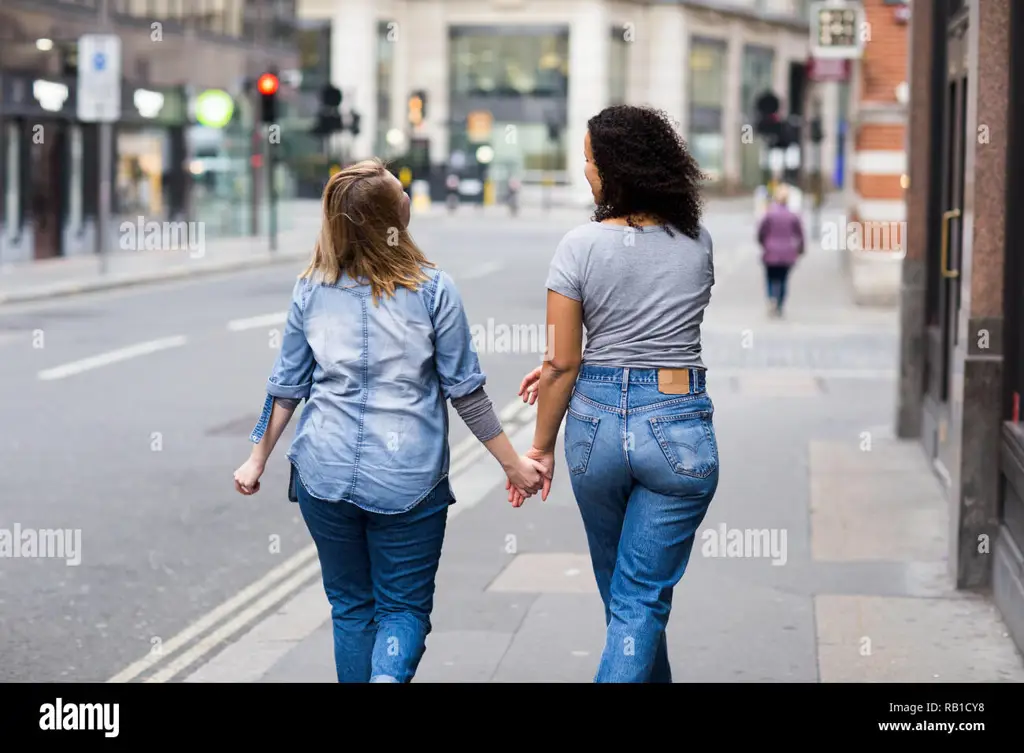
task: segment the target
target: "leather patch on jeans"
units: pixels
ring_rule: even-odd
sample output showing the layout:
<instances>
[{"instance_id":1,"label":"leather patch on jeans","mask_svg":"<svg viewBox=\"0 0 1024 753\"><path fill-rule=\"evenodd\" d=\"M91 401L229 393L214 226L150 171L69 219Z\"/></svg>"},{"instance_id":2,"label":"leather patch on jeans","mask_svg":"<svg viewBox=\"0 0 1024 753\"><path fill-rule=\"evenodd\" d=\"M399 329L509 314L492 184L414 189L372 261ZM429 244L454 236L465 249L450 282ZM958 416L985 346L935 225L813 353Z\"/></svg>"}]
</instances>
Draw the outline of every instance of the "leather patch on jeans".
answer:
<instances>
[{"instance_id":1,"label":"leather patch on jeans","mask_svg":"<svg viewBox=\"0 0 1024 753\"><path fill-rule=\"evenodd\" d=\"M690 373L689 369L658 369L658 391L663 394L682 395L686 395L690 394Z\"/></svg>"}]
</instances>

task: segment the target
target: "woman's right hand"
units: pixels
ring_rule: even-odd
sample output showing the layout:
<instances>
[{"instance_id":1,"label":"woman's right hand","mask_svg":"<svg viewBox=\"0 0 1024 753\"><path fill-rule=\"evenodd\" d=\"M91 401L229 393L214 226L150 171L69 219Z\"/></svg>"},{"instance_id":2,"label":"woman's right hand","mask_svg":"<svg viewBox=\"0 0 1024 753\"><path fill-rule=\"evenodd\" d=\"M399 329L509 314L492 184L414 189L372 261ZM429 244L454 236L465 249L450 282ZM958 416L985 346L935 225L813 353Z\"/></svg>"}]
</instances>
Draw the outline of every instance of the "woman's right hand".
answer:
<instances>
[{"instance_id":1,"label":"woman's right hand","mask_svg":"<svg viewBox=\"0 0 1024 753\"><path fill-rule=\"evenodd\" d=\"M265 470L265 465L255 458L250 457L234 473L235 488L239 493L247 496L254 494L260 490L260 478Z\"/></svg>"},{"instance_id":2,"label":"woman's right hand","mask_svg":"<svg viewBox=\"0 0 1024 753\"><path fill-rule=\"evenodd\" d=\"M533 405L537 399L539 387L539 382L542 370L542 366L538 366L523 378L518 394L522 397L524 402Z\"/></svg>"}]
</instances>

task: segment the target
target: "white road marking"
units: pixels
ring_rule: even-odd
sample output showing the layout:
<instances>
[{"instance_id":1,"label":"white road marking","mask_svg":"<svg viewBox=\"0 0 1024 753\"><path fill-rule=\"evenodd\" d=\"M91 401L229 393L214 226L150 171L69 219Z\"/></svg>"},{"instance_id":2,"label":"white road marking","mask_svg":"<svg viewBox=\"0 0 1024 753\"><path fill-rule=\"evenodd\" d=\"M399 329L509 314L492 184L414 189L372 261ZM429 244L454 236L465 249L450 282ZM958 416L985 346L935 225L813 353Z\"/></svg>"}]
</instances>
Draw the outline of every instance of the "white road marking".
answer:
<instances>
[{"instance_id":1,"label":"white road marking","mask_svg":"<svg viewBox=\"0 0 1024 753\"><path fill-rule=\"evenodd\" d=\"M277 325L286 323L287 319L287 312L274 313L230 321L227 326L228 330L233 331L241 331Z\"/></svg>"},{"instance_id":2,"label":"white road marking","mask_svg":"<svg viewBox=\"0 0 1024 753\"><path fill-rule=\"evenodd\" d=\"M161 683L166 682L194 663L247 625L304 584L320 572L319 561L313 561L303 568L297 573L260 598L229 621L172 661L145 682L150 683Z\"/></svg>"},{"instance_id":3,"label":"white road marking","mask_svg":"<svg viewBox=\"0 0 1024 753\"><path fill-rule=\"evenodd\" d=\"M463 472L489 453L485 447L476 438L471 436L464 441L467 446L461 458L453 458L450 468L450 476ZM503 409L501 413L501 423L508 430L516 431L522 423L526 422L531 414L535 413L537 407L522 403L521 398L517 398ZM532 434L526 441L530 443L532 439ZM532 421L528 424L532 427Z\"/></svg>"},{"instance_id":4,"label":"white road marking","mask_svg":"<svg viewBox=\"0 0 1024 753\"><path fill-rule=\"evenodd\" d=\"M196 662L245 627L275 604L300 588L319 567L315 545L310 544L273 570L187 627L178 634L161 644L159 654L152 653L133 663L110 679L109 683L122 683L129 682L166 661L167 665L146 682L165 682ZM451 454L450 478L460 475L474 464L487 450L474 436L470 436L453 448ZM505 423L536 409L526 404L518 397L499 412ZM237 615L172 662L171 657L180 649L233 615ZM449 514L453 515L476 503L466 496L466 505L461 497ZM515 441L532 441L532 434L527 439L524 427ZM488 489L494 485L493 469L488 469ZM299 572L282 581L287 576L295 571ZM528 427L532 433L532 423Z\"/></svg>"},{"instance_id":5,"label":"white road marking","mask_svg":"<svg viewBox=\"0 0 1024 753\"><path fill-rule=\"evenodd\" d=\"M133 358L184 345L187 341L186 336L175 336L141 343L66 364L39 372L38 378L42 380L54 380L64 378L107 365L127 360Z\"/></svg>"},{"instance_id":6,"label":"white road marking","mask_svg":"<svg viewBox=\"0 0 1024 753\"><path fill-rule=\"evenodd\" d=\"M113 677L107 682L116 683L128 682L142 674L162 661L194 638L233 613L268 589L275 583L316 557L315 545L310 545L302 550L232 597L187 627L177 635L166 641L161 643L159 653L151 653L130 665Z\"/></svg>"}]
</instances>

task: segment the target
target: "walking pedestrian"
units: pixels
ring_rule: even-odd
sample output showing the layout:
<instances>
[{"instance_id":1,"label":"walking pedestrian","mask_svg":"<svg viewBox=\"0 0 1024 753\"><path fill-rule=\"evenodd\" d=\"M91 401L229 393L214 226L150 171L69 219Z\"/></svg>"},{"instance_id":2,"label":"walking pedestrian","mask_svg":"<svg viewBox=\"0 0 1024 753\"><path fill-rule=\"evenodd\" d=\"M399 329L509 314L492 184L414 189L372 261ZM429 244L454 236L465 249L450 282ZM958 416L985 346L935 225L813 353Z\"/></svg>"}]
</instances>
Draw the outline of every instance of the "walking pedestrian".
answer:
<instances>
[{"instance_id":1,"label":"walking pedestrian","mask_svg":"<svg viewBox=\"0 0 1024 753\"><path fill-rule=\"evenodd\" d=\"M475 435L496 458L519 493L516 504L543 488L542 465L515 453L484 390L485 378L475 353L462 300L450 276L428 261L409 234L410 201L399 182L378 159L352 165L331 177L324 191L322 229L311 261L294 286L281 348L269 379L263 413L250 438L254 445L250 457L234 474L236 491L248 495L257 492L269 457L300 400L306 400L288 455L295 476L294 495L318 552L325 591L331 607L338 682L410 682L424 652L449 504L456 502L449 484L448 399Z\"/></svg>"},{"instance_id":2,"label":"walking pedestrian","mask_svg":"<svg viewBox=\"0 0 1024 753\"><path fill-rule=\"evenodd\" d=\"M762 249L762 261L765 268L766 284L768 300L767 305L769 317L779 317L783 315L790 271L804 251L804 237L801 217L788 207L789 191L787 184L781 183L775 189L772 203L759 224L758 233L758 241Z\"/></svg>"},{"instance_id":3,"label":"walking pedestrian","mask_svg":"<svg viewBox=\"0 0 1024 753\"><path fill-rule=\"evenodd\" d=\"M585 171L597 208L592 221L567 232L556 250L547 281L547 325L555 337L542 366L524 377L519 394L531 404L539 399L536 430L529 456L543 462L547 478L553 477L555 440L564 417L565 456L571 485L585 528L595 577L605 607L606 641L594 682L671 683L666 634L674 589L687 568L696 533L716 492L719 475L718 447L701 348L701 326L714 282L712 238L701 223L700 169L664 113L641 107L613 106L590 119L584 142ZM519 493L509 484L509 499L520 502ZM583 327L587 333L586 351L581 353Z\"/></svg>"}]
</instances>

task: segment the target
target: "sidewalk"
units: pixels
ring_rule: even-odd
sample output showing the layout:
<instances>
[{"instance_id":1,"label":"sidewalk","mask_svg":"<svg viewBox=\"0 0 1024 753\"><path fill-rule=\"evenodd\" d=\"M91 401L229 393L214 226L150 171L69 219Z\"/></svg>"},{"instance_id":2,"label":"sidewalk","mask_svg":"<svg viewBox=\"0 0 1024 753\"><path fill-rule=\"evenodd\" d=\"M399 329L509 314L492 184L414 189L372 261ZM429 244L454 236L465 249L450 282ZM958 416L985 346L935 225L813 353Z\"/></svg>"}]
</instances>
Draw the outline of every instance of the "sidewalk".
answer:
<instances>
[{"instance_id":1,"label":"sidewalk","mask_svg":"<svg viewBox=\"0 0 1024 753\"><path fill-rule=\"evenodd\" d=\"M318 201L294 202L281 210L291 212L294 228L279 232L276 251L269 251L269 240L264 229L263 235L209 239L199 250L149 250L125 251L115 248L107 257L107 272L101 272L100 259L94 254L51 259L0 266L0 304L31 301L229 271L245 269L256 266L295 261L306 258L311 254L318 226L320 209Z\"/></svg>"},{"instance_id":2,"label":"sidewalk","mask_svg":"<svg viewBox=\"0 0 1024 753\"><path fill-rule=\"evenodd\" d=\"M891 428L895 397L896 313L858 309L851 301L837 253L812 248L795 277L788 320L766 319L762 276L754 248L722 249L729 268L721 272L709 316L706 349L722 473L717 495L699 533L687 573L676 591L667 640L676 682L1024 682L1024 663L989 597L956 591L947 571L948 531L945 495L917 443L894 440ZM459 466L453 481L458 502L452 509L438 580L431 634L416 682L591 682L604 644L603 610L593 577L579 514L569 486L561 443L556 451L556 480L547 503L535 498L516 511L505 502L503 481L488 462ZM335 682L329 605L315 573L304 589L203 666L191 668L186 682ZM510 438L523 449L533 436L529 417Z\"/></svg>"}]
</instances>

